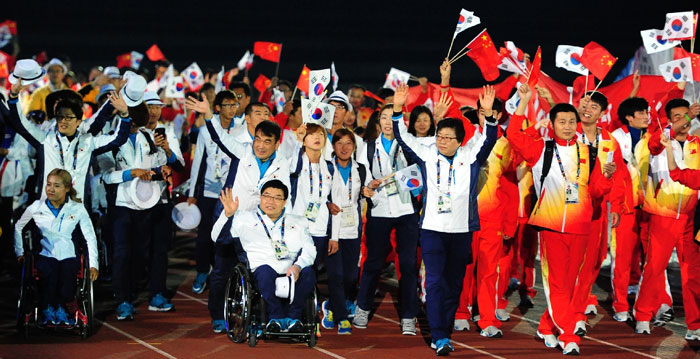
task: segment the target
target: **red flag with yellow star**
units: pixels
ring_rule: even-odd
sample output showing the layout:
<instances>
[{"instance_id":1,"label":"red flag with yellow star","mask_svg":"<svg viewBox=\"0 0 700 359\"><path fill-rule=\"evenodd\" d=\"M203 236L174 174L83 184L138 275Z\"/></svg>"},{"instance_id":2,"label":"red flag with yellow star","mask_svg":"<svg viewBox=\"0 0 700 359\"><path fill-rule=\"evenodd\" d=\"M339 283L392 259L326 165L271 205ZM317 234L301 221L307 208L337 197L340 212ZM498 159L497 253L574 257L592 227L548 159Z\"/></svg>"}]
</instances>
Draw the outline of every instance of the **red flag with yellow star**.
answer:
<instances>
[{"instance_id":1,"label":"red flag with yellow star","mask_svg":"<svg viewBox=\"0 0 700 359\"><path fill-rule=\"evenodd\" d=\"M253 86L261 93L265 92L267 88L271 85L271 80L261 73L255 81Z\"/></svg>"},{"instance_id":2,"label":"red flag with yellow star","mask_svg":"<svg viewBox=\"0 0 700 359\"><path fill-rule=\"evenodd\" d=\"M617 58L613 57L606 49L599 44L593 41L592 41L584 47L580 62L599 80L603 80L614 64L617 60Z\"/></svg>"},{"instance_id":3,"label":"red flag with yellow star","mask_svg":"<svg viewBox=\"0 0 700 359\"><path fill-rule=\"evenodd\" d=\"M126 67L131 67L132 63L131 58L131 53L126 53L116 57L117 63L117 67L121 69L121 68Z\"/></svg>"},{"instance_id":4,"label":"red flag with yellow star","mask_svg":"<svg viewBox=\"0 0 700 359\"><path fill-rule=\"evenodd\" d=\"M296 85L297 88L307 94L309 93L309 83L310 71L311 71L305 64L300 75L298 81Z\"/></svg>"},{"instance_id":5,"label":"red flag with yellow star","mask_svg":"<svg viewBox=\"0 0 700 359\"><path fill-rule=\"evenodd\" d=\"M689 57L691 60L693 80L700 83L700 54L690 53L679 47L674 48L674 60L680 59L682 58Z\"/></svg>"},{"instance_id":6,"label":"red flag with yellow star","mask_svg":"<svg viewBox=\"0 0 700 359\"><path fill-rule=\"evenodd\" d=\"M497 79L500 74L498 67L502 60L501 56L495 46L486 30L484 30L466 46L470 49L467 54L477 65L480 69L484 78L488 81L493 81Z\"/></svg>"},{"instance_id":7,"label":"red flag with yellow star","mask_svg":"<svg viewBox=\"0 0 700 359\"><path fill-rule=\"evenodd\" d=\"M539 46L534 58L528 79L528 84L531 89L534 89L534 87L537 83L539 79L541 71L541 61L542 63L541 49Z\"/></svg>"},{"instance_id":8,"label":"red flag with yellow star","mask_svg":"<svg viewBox=\"0 0 700 359\"><path fill-rule=\"evenodd\" d=\"M265 60L278 63L280 60L282 45L281 43L265 42L261 42L259 41L254 43L254 54Z\"/></svg>"}]
</instances>

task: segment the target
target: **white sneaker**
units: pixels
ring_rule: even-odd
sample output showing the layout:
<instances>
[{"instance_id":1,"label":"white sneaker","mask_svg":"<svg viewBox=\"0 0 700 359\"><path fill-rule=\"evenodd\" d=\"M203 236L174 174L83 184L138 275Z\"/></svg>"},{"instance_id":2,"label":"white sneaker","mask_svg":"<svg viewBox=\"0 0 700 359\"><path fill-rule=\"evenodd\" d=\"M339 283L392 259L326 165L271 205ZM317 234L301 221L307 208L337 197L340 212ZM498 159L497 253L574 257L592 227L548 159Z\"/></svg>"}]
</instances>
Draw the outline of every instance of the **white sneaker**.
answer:
<instances>
[{"instance_id":1,"label":"white sneaker","mask_svg":"<svg viewBox=\"0 0 700 359\"><path fill-rule=\"evenodd\" d=\"M551 348L555 348L558 344L556 336L552 334L543 334L538 331L537 330L536 334L539 339L543 340L546 347Z\"/></svg>"},{"instance_id":2,"label":"white sneaker","mask_svg":"<svg viewBox=\"0 0 700 359\"><path fill-rule=\"evenodd\" d=\"M454 324L454 330L457 331L469 331L470 329L469 321L466 319L455 319Z\"/></svg>"},{"instance_id":3,"label":"white sneaker","mask_svg":"<svg viewBox=\"0 0 700 359\"><path fill-rule=\"evenodd\" d=\"M480 320L480 316L478 313L476 316L475 314L472 318L472 322L476 322L475 323L479 321Z\"/></svg>"},{"instance_id":4,"label":"white sneaker","mask_svg":"<svg viewBox=\"0 0 700 359\"><path fill-rule=\"evenodd\" d=\"M362 309L358 306L356 309L355 316L354 316L352 324L357 328L364 329L367 327L370 311L367 311Z\"/></svg>"},{"instance_id":5,"label":"white sneaker","mask_svg":"<svg viewBox=\"0 0 700 359\"><path fill-rule=\"evenodd\" d=\"M574 334L580 337L586 336L587 334L586 322L584 321L577 321L575 325L574 332Z\"/></svg>"},{"instance_id":6,"label":"white sneaker","mask_svg":"<svg viewBox=\"0 0 700 359\"><path fill-rule=\"evenodd\" d=\"M636 285L629 285L628 288L627 293L628 291L628 295L634 294L638 294L640 287L640 285L638 284Z\"/></svg>"},{"instance_id":7,"label":"white sneaker","mask_svg":"<svg viewBox=\"0 0 700 359\"><path fill-rule=\"evenodd\" d=\"M690 330L688 329L685 335L685 339L688 340L700 340L700 329L692 330Z\"/></svg>"},{"instance_id":8,"label":"white sneaker","mask_svg":"<svg viewBox=\"0 0 700 359\"><path fill-rule=\"evenodd\" d=\"M483 329L480 333L480 335L485 337L492 338L500 338L504 337L502 331L494 326L488 326L487 328Z\"/></svg>"},{"instance_id":9,"label":"white sneaker","mask_svg":"<svg viewBox=\"0 0 700 359\"><path fill-rule=\"evenodd\" d=\"M575 343L574 342L570 342L564 346L563 347L562 353L565 355L579 355L580 351L579 346Z\"/></svg>"},{"instance_id":10,"label":"white sneaker","mask_svg":"<svg viewBox=\"0 0 700 359\"><path fill-rule=\"evenodd\" d=\"M663 326L675 318L673 309L671 307L664 303L659 308L654 319L654 326Z\"/></svg>"},{"instance_id":11,"label":"white sneaker","mask_svg":"<svg viewBox=\"0 0 700 359\"><path fill-rule=\"evenodd\" d=\"M496 309L495 311L495 315L498 320L502 322L506 322L510 320L510 317L508 312L504 309Z\"/></svg>"},{"instance_id":12,"label":"white sneaker","mask_svg":"<svg viewBox=\"0 0 700 359\"><path fill-rule=\"evenodd\" d=\"M650 322L648 321L638 321L636 324L635 329L635 333L638 334L645 334L649 335L650 333Z\"/></svg>"},{"instance_id":13,"label":"white sneaker","mask_svg":"<svg viewBox=\"0 0 700 359\"><path fill-rule=\"evenodd\" d=\"M585 315L597 315L597 309L595 305L590 304L586 307L585 311Z\"/></svg>"},{"instance_id":14,"label":"white sneaker","mask_svg":"<svg viewBox=\"0 0 700 359\"><path fill-rule=\"evenodd\" d=\"M401 319L401 323L402 333L404 335L416 335L416 327L417 319L415 318L411 318L409 319Z\"/></svg>"},{"instance_id":15,"label":"white sneaker","mask_svg":"<svg viewBox=\"0 0 700 359\"><path fill-rule=\"evenodd\" d=\"M626 322L630 319L629 314L629 312L617 312L613 315L613 319L619 322Z\"/></svg>"}]
</instances>

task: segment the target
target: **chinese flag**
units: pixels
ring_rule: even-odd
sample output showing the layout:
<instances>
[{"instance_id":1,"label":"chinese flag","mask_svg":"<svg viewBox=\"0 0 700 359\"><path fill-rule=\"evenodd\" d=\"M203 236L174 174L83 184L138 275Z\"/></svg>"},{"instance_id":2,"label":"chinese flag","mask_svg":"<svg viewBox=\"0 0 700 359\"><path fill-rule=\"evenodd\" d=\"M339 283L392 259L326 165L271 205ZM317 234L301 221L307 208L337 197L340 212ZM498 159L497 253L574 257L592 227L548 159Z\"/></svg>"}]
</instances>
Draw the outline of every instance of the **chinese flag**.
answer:
<instances>
[{"instance_id":1,"label":"chinese flag","mask_svg":"<svg viewBox=\"0 0 700 359\"><path fill-rule=\"evenodd\" d=\"M528 80L528 84L531 89L534 89L534 87L537 83L539 79L541 71L541 61L542 63L541 49L539 46L533 61Z\"/></svg>"},{"instance_id":2,"label":"chinese flag","mask_svg":"<svg viewBox=\"0 0 700 359\"><path fill-rule=\"evenodd\" d=\"M254 42L254 54L265 60L278 63L280 60L282 44L278 43L266 42Z\"/></svg>"},{"instance_id":3,"label":"chinese flag","mask_svg":"<svg viewBox=\"0 0 700 359\"><path fill-rule=\"evenodd\" d=\"M254 83L254 87L261 93L265 92L267 89L271 84L271 80L261 73L257 78Z\"/></svg>"},{"instance_id":4,"label":"chinese flag","mask_svg":"<svg viewBox=\"0 0 700 359\"><path fill-rule=\"evenodd\" d=\"M9 76L8 61L9 57L10 56L5 53L1 51L0 52L0 78L4 78Z\"/></svg>"},{"instance_id":5,"label":"chinese flag","mask_svg":"<svg viewBox=\"0 0 700 359\"><path fill-rule=\"evenodd\" d=\"M129 67L131 66L131 53L128 53L117 56L117 65L116 65L118 68Z\"/></svg>"},{"instance_id":6,"label":"chinese flag","mask_svg":"<svg viewBox=\"0 0 700 359\"><path fill-rule=\"evenodd\" d=\"M150 60L154 62L166 59L164 55L157 45L153 44L146 52L146 54L149 59Z\"/></svg>"},{"instance_id":7,"label":"chinese flag","mask_svg":"<svg viewBox=\"0 0 700 359\"><path fill-rule=\"evenodd\" d=\"M477 65L480 69L484 78L488 81L493 81L497 79L500 73L498 67L501 62L501 56L487 32L484 29L477 37L470 42L467 46L470 50L466 53Z\"/></svg>"},{"instance_id":8,"label":"chinese flag","mask_svg":"<svg viewBox=\"0 0 700 359\"><path fill-rule=\"evenodd\" d=\"M580 62L597 78L602 81L617 60L617 58L613 57L606 49L596 42L591 41L584 47Z\"/></svg>"},{"instance_id":9,"label":"chinese flag","mask_svg":"<svg viewBox=\"0 0 700 359\"><path fill-rule=\"evenodd\" d=\"M700 55L698 54L690 53L679 47L675 47L674 50L674 55L673 59L675 60L687 57L690 57L692 65L692 72L694 81L699 82L700 80Z\"/></svg>"},{"instance_id":10,"label":"chinese flag","mask_svg":"<svg viewBox=\"0 0 700 359\"><path fill-rule=\"evenodd\" d=\"M17 34L17 25L16 21L11 20L7 20L1 23L0 22L0 27L7 25L8 28L11 35L16 36Z\"/></svg>"},{"instance_id":11,"label":"chinese flag","mask_svg":"<svg viewBox=\"0 0 700 359\"><path fill-rule=\"evenodd\" d=\"M309 93L309 81L310 71L311 71L305 64L300 75L298 81L296 85L297 88L307 94Z\"/></svg>"},{"instance_id":12,"label":"chinese flag","mask_svg":"<svg viewBox=\"0 0 700 359\"><path fill-rule=\"evenodd\" d=\"M46 62L47 58L47 55L45 51L42 51L42 52L37 55L36 54L35 61L41 65L42 65Z\"/></svg>"}]
</instances>

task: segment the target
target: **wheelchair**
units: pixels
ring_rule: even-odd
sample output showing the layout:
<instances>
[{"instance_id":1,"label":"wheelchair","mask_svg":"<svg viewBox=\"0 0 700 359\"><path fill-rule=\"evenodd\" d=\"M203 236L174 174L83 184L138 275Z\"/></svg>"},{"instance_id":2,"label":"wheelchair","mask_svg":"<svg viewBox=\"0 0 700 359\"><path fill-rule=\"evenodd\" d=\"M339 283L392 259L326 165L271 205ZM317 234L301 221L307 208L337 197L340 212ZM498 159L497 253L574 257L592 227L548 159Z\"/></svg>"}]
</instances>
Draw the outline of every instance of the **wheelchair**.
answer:
<instances>
[{"instance_id":1,"label":"wheelchair","mask_svg":"<svg viewBox=\"0 0 700 359\"><path fill-rule=\"evenodd\" d=\"M304 330L299 333L280 332L272 334L264 329L268 321L265 302L257 288L251 272L245 263L239 263L234 268L227 282L225 293L225 299L224 316L226 324L226 332L229 339L236 343L242 343L247 340L250 347L256 346L258 340L270 338L290 339L299 342L306 342L309 347L314 347L317 342L317 333L320 323L317 313L317 297L315 291L306 301L302 322Z\"/></svg>"},{"instance_id":2,"label":"wheelchair","mask_svg":"<svg viewBox=\"0 0 700 359\"><path fill-rule=\"evenodd\" d=\"M41 246L33 246L41 236L37 234L39 230L35 227L24 230L23 237L25 251L21 268L19 295L17 309L17 330L27 339L30 335L31 326L46 330L50 329L68 331L76 330L82 339L86 339L94 332L96 320L94 314L94 295L93 284L90 278L89 261L86 247L76 245L79 253L78 257L80 264L80 268L76 277L76 293L74 302L67 305L69 311L75 310L75 322L73 326L49 324L45 326L40 325L39 315L40 311L39 304L39 298L40 292L38 284L40 279L39 273L35 265L35 259L40 250Z\"/></svg>"}]
</instances>

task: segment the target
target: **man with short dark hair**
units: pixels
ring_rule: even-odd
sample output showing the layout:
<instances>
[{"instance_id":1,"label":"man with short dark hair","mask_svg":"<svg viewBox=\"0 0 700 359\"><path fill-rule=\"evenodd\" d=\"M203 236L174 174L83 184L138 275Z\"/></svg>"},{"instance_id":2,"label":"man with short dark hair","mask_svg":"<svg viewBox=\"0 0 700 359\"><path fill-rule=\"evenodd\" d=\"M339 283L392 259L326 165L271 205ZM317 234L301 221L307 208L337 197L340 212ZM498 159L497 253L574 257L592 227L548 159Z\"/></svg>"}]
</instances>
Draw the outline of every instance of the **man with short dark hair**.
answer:
<instances>
[{"instance_id":1,"label":"man with short dark hair","mask_svg":"<svg viewBox=\"0 0 700 359\"><path fill-rule=\"evenodd\" d=\"M251 102L251 95L252 91L249 84L244 82L236 81L229 84L228 89L234 93L237 97L240 103L240 107L236 113L235 120L235 124L239 125L243 123L246 110Z\"/></svg>"}]
</instances>

